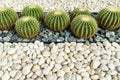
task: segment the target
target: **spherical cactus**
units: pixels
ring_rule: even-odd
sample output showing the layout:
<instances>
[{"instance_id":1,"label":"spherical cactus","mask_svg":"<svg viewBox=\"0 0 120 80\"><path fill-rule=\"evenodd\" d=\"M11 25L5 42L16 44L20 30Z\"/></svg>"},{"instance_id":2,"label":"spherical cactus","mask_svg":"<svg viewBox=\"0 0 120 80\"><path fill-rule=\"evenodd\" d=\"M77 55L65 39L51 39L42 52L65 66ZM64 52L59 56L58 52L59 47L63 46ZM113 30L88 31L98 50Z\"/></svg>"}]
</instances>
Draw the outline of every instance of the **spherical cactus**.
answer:
<instances>
[{"instance_id":1,"label":"spherical cactus","mask_svg":"<svg viewBox=\"0 0 120 80\"><path fill-rule=\"evenodd\" d=\"M49 29L53 30L54 31L59 31L63 30L69 25L70 19L69 15L64 11L60 10L55 10L50 12L46 15L45 20L45 22Z\"/></svg>"},{"instance_id":2,"label":"spherical cactus","mask_svg":"<svg viewBox=\"0 0 120 80\"><path fill-rule=\"evenodd\" d=\"M90 11L88 9L84 8L80 7L82 8L77 8L72 11L71 15L71 19L72 19L77 16L80 15L91 15Z\"/></svg>"},{"instance_id":3,"label":"spherical cactus","mask_svg":"<svg viewBox=\"0 0 120 80\"><path fill-rule=\"evenodd\" d=\"M0 8L0 30L10 30L14 28L15 23L18 18L17 14L16 13L13 9L6 7L2 8Z\"/></svg>"},{"instance_id":4,"label":"spherical cactus","mask_svg":"<svg viewBox=\"0 0 120 80\"><path fill-rule=\"evenodd\" d=\"M43 13L44 15L42 8L40 6L32 4L32 5L27 6L23 9L22 14L24 16L31 16L37 19L37 20L41 20L43 17Z\"/></svg>"},{"instance_id":5,"label":"spherical cactus","mask_svg":"<svg viewBox=\"0 0 120 80\"><path fill-rule=\"evenodd\" d=\"M71 33L72 31L73 35L79 38L90 38L91 37L96 33L97 29L97 23L94 18L90 17L92 16L84 15L80 15L76 17L72 20L70 30L71 28Z\"/></svg>"},{"instance_id":6,"label":"spherical cactus","mask_svg":"<svg viewBox=\"0 0 120 80\"><path fill-rule=\"evenodd\" d=\"M120 27L120 9L112 7L108 7L103 9L97 14L97 20L99 27L103 28L104 29L110 30L114 30Z\"/></svg>"},{"instance_id":7,"label":"spherical cactus","mask_svg":"<svg viewBox=\"0 0 120 80\"><path fill-rule=\"evenodd\" d=\"M24 17L23 17L18 20L17 21L15 27L15 29L18 35L24 38L32 38L36 36L39 32L40 28L39 26L39 22L34 18L29 16L30 17L26 16Z\"/></svg>"}]
</instances>

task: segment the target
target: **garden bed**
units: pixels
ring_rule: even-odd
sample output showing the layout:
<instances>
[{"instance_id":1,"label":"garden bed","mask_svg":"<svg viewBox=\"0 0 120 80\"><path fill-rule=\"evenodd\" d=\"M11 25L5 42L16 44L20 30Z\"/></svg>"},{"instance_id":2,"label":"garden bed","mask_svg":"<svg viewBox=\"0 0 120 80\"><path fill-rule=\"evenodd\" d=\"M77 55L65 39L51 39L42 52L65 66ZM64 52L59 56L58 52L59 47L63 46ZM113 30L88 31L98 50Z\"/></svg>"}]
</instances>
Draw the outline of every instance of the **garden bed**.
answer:
<instances>
[{"instance_id":1,"label":"garden bed","mask_svg":"<svg viewBox=\"0 0 120 80\"><path fill-rule=\"evenodd\" d=\"M70 26L66 29L64 31L58 32L54 32L48 29L47 26L45 26L43 19L40 23L41 26L39 27L41 28L39 33L35 38L29 39L24 39L20 37L17 35L15 30L7 31L0 31L0 42L35 42L33 41L38 40L45 43L49 43L53 42L57 43L70 42L75 42L80 43L78 42L87 43L85 42L89 43L98 42L102 42L106 40L108 40L110 42L115 42L120 43L120 29L118 29L114 31L112 31L104 30L100 28L99 27L97 32L92 38L84 39L79 39L74 37L71 33L69 29ZM98 13L92 13L92 16L95 18L97 14ZM19 11L18 13L19 17L21 17L21 13Z\"/></svg>"}]
</instances>

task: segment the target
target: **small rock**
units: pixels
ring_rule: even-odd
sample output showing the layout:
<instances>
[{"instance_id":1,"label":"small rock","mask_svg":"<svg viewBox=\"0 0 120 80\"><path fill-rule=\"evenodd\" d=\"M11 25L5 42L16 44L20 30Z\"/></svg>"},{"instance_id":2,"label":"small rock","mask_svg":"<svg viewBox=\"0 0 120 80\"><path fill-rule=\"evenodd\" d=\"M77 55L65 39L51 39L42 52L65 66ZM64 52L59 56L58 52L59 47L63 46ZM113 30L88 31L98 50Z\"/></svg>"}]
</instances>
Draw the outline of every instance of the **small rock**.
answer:
<instances>
[{"instance_id":1,"label":"small rock","mask_svg":"<svg viewBox=\"0 0 120 80\"><path fill-rule=\"evenodd\" d=\"M71 69L67 66L63 66L62 69L65 73L69 72L70 70Z\"/></svg>"},{"instance_id":2,"label":"small rock","mask_svg":"<svg viewBox=\"0 0 120 80\"><path fill-rule=\"evenodd\" d=\"M22 76L22 72L20 71L19 70L15 76L15 79L17 80L18 79Z\"/></svg>"},{"instance_id":3,"label":"small rock","mask_svg":"<svg viewBox=\"0 0 120 80\"><path fill-rule=\"evenodd\" d=\"M7 64L8 62L7 58L3 58L0 62L1 67L2 66Z\"/></svg>"},{"instance_id":4,"label":"small rock","mask_svg":"<svg viewBox=\"0 0 120 80\"><path fill-rule=\"evenodd\" d=\"M95 59L91 62L91 66L93 69L97 69L99 67L100 63L100 61L96 59Z\"/></svg>"},{"instance_id":5,"label":"small rock","mask_svg":"<svg viewBox=\"0 0 120 80\"><path fill-rule=\"evenodd\" d=\"M3 74L3 71L0 71L0 78Z\"/></svg>"},{"instance_id":6,"label":"small rock","mask_svg":"<svg viewBox=\"0 0 120 80\"><path fill-rule=\"evenodd\" d=\"M119 59L120 59L120 52L117 52L115 55L116 58Z\"/></svg>"},{"instance_id":7,"label":"small rock","mask_svg":"<svg viewBox=\"0 0 120 80\"><path fill-rule=\"evenodd\" d=\"M50 52L48 51L43 51L42 54L44 57L49 57L50 56Z\"/></svg>"},{"instance_id":8,"label":"small rock","mask_svg":"<svg viewBox=\"0 0 120 80\"><path fill-rule=\"evenodd\" d=\"M73 73L69 72L65 74L64 79L65 80L71 80L72 76L72 74Z\"/></svg>"},{"instance_id":9,"label":"small rock","mask_svg":"<svg viewBox=\"0 0 120 80\"><path fill-rule=\"evenodd\" d=\"M44 58L40 58L39 62L37 63L40 65L44 64L45 63L45 59Z\"/></svg>"},{"instance_id":10,"label":"small rock","mask_svg":"<svg viewBox=\"0 0 120 80\"><path fill-rule=\"evenodd\" d=\"M75 68L80 69L82 66L81 62L75 62Z\"/></svg>"},{"instance_id":11,"label":"small rock","mask_svg":"<svg viewBox=\"0 0 120 80\"><path fill-rule=\"evenodd\" d=\"M32 68L33 73L34 72L40 69L40 66L38 65L34 65Z\"/></svg>"},{"instance_id":12,"label":"small rock","mask_svg":"<svg viewBox=\"0 0 120 80\"><path fill-rule=\"evenodd\" d=\"M24 66L22 70L22 73L25 75L27 75L30 71L33 65L34 64L28 64Z\"/></svg>"},{"instance_id":13,"label":"small rock","mask_svg":"<svg viewBox=\"0 0 120 80\"><path fill-rule=\"evenodd\" d=\"M55 72L61 69L62 68L61 64L55 64L55 67L53 68L53 72Z\"/></svg>"},{"instance_id":14,"label":"small rock","mask_svg":"<svg viewBox=\"0 0 120 80\"><path fill-rule=\"evenodd\" d=\"M120 66L118 66L117 69L118 72L120 72Z\"/></svg>"},{"instance_id":15,"label":"small rock","mask_svg":"<svg viewBox=\"0 0 120 80\"><path fill-rule=\"evenodd\" d=\"M70 49L67 47L65 47L65 51L66 53L70 53Z\"/></svg>"},{"instance_id":16,"label":"small rock","mask_svg":"<svg viewBox=\"0 0 120 80\"><path fill-rule=\"evenodd\" d=\"M7 71L5 71L5 72L1 78L3 80L9 80L10 76L9 72Z\"/></svg>"},{"instance_id":17,"label":"small rock","mask_svg":"<svg viewBox=\"0 0 120 80\"><path fill-rule=\"evenodd\" d=\"M13 70L11 72L10 70L10 75L13 79L14 78L17 72L17 70Z\"/></svg>"},{"instance_id":18,"label":"small rock","mask_svg":"<svg viewBox=\"0 0 120 80\"><path fill-rule=\"evenodd\" d=\"M109 63L108 66L110 69L110 70L114 70L115 68L114 64L113 63Z\"/></svg>"},{"instance_id":19,"label":"small rock","mask_svg":"<svg viewBox=\"0 0 120 80\"><path fill-rule=\"evenodd\" d=\"M82 77L80 75L76 74L76 80L82 80Z\"/></svg>"},{"instance_id":20,"label":"small rock","mask_svg":"<svg viewBox=\"0 0 120 80\"><path fill-rule=\"evenodd\" d=\"M57 64L58 63L62 63L64 60L65 59L61 56L57 56L55 60Z\"/></svg>"},{"instance_id":21,"label":"small rock","mask_svg":"<svg viewBox=\"0 0 120 80\"><path fill-rule=\"evenodd\" d=\"M96 80L100 79L99 78L99 75L93 75L92 74L91 79Z\"/></svg>"},{"instance_id":22,"label":"small rock","mask_svg":"<svg viewBox=\"0 0 120 80\"><path fill-rule=\"evenodd\" d=\"M108 73L110 75L116 75L117 73L117 72L113 70L109 70Z\"/></svg>"},{"instance_id":23,"label":"small rock","mask_svg":"<svg viewBox=\"0 0 120 80\"><path fill-rule=\"evenodd\" d=\"M64 77L59 77L58 80L64 80Z\"/></svg>"},{"instance_id":24,"label":"small rock","mask_svg":"<svg viewBox=\"0 0 120 80\"><path fill-rule=\"evenodd\" d=\"M109 70L107 66L103 64L100 66L100 69L103 71L108 71Z\"/></svg>"},{"instance_id":25,"label":"small rock","mask_svg":"<svg viewBox=\"0 0 120 80\"><path fill-rule=\"evenodd\" d=\"M83 77L89 77L89 74L86 72L82 72L81 75Z\"/></svg>"},{"instance_id":26,"label":"small rock","mask_svg":"<svg viewBox=\"0 0 120 80\"><path fill-rule=\"evenodd\" d=\"M44 75L48 75L50 71L50 69L51 68L47 67L45 68L44 68L42 72L43 72Z\"/></svg>"},{"instance_id":27,"label":"small rock","mask_svg":"<svg viewBox=\"0 0 120 80\"><path fill-rule=\"evenodd\" d=\"M57 72L57 76L62 76L60 77L64 76L65 72L62 70L58 70Z\"/></svg>"}]
</instances>

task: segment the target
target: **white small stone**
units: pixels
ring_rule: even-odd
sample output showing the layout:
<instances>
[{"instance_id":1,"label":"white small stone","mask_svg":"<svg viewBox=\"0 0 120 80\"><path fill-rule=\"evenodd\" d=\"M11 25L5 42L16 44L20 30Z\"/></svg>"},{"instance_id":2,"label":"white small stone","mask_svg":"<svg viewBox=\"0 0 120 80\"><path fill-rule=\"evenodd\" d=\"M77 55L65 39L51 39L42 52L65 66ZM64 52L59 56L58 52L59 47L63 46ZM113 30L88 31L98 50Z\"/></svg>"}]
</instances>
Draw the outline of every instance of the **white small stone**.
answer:
<instances>
[{"instance_id":1,"label":"white small stone","mask_svg":"<svg viewBox=\"0 0 120 80\"><path fill-rule=\"evenodd\" d=\"M38 65L34 65L32 68L33 73L34 72L40 69L40 66Z\"/></svg>"},{"instance_id":2,"label":"white small stone","mask_svg":"<svg viewBox=\"0 0 120 80\"><path fill-rule=\"evenodd\" d=\"M61 69L62 68L61 64L55 64L55 67L53 68L53 72L55 72Z\"/></svg>"},{"instance_id":3,"label":"white small stone","mask_svg":"<svg viewBox=\"0 0 120 80\"><path fill-rule=\"evenodd\" d=\"M22 72L20 71L19 70L15 76L15 79L17 80L18 79L22 76Z\"/></svg>"},{"instance_id":4,"label":"white small stone","mask_svg":"<svg viewBox=\"0 0 120 80\"><path fill-rule=\"evenodd\" d=\"M18 70L22 68L20 64L13 64L14 69L18 69Z\"/></svg>"},{"instance_id":5,"label":"white small stone","mask_svg":"<svg viewBox=\"0 0 120 80\"><path fill-rule=\"evenodd\" d=\"M57 72L57 76L62 76L60 77L64 76L65 72L62 70L58 70Z\"/></svg>"},{"instance_id":6,"label":"white small stone","mask_svg":"<svg viewBox=\"0 0 120 80\"><path fill-rule=\"evenodd\" d=\"M30 71L33 65L34 64L28 64L24 66L22 70L22 73L25 75L27 75Z\"/></svg>"},{"instance_id":7,"label":"white small stone","mask_svg":"<svg viewBox=\"0 0 120 80\"><path fill-rule=\"evenodd\" d=\"M1 78L3 80L9 80L10 76L8 71L6 71Z\"/></svg>"},{"instance_id":8,"label":"white small stone","mask_svg":"<svg viewBox=\"0 0 120 80\"><path fill-rule=\"evenodd\" d=\"M105 76L107 80L112 80L112 79L111 75L107 75Z\"/></svg>"},{"instance_id":9,"label":"white small stone","mask_svg":"<svg viewBox=\"0 0 120 80\"><path fill-rule=\"evenodd\" d=\"M41 70L40 69L35 72L36 75L41 76Z\"/></svg>"},{"instance_id":10,"label":"white small stone","mask_svg":"<svg viewBox=\"0 0 120 80\"><path fill-rule=\"evenodd\" d=\"M120 59L120 52L117 52L115 55L116 58L119 59Z\"/></svg>"},{"instance_id":11,"label":"white small stone","mask_svg":"<svg viewBox=\"0 0 120 80\"><path fill-rule=\"evenodd\" d=\"M42 54L44 57L49 57L50 56L50 52L48 51L43 51Z\"/></svg>"},{"instance_id":12,"label":"white small stone","mask_svg":"<svg viewBox=\"0 0 120 80\"><path fill-rule=\"evenodd\" d=\"M107 66L103 64L100 66L100 69L103 71L108 71L109 70Z\"/></svg>"},{"instance_id":13,"label":"white small stone","mask_svg":"<svg viewBox=\"0 0 120 80\"><path fill-rule=\"evenodd\" d=\"M109 70L108 73L110 75L116 75L117 73L117 72L113 70Z\"/></svg>"},{"instance_id":14,"label":"white small stone","mask_svg":"<svg viewBox=\"0 0 120 80\"><path fill-rule=\"evenodd\" d=\"M10 48L7 53L10 54L15 54L16 53L16 49L14 48Z\"/></svg>"},{"instance_id":15,"label":"white small stone","mask_svg":"<svg viewBox=\"0 0 120 80\"><path fill-rule=\"evenodd\" d=\"M91 66L93 69L97 69L100 64L100 61L97 59L95 59L91 62Z\"/></svg>"},{"instance_id":16,"label":"white small stone","mask_svg":"<svg viewBox=\"0 0 120 80\"><path fill-rule=\"evenodd\" d=\"M10 75L12 78L15 77L15 76L17 72L17 70L12 70L11 72L10 70Z\"/></svg>"},{"instance_id":17,"label":"white small stone","mask_svg":"<svg viewBox=\"0 0 120 80\"><path fill-rule=\"evenodd\" d=\"M89 74L86 72L82 72L81 75L83 77L89 77Z\"/></svg>"},{"instance_id":18,"label":"white small stone","mask_svg":"<svg viewBox=\"0 0 120 80\"><path fill-rule=\"evenodd\" d=\"M69 72L70 70L71 69L67 66L63 66L62 69L65 73Z\"/></svg>"},{"instance_id":19,"label":"white small stone","mask_svg":"<svg viewBox=\"0 0 120 80\"><path fill-rule=\"evenodd\" d=\"M81 80L92 80L88 77L83 77L83 79Z\"/></svg>"},{"instance_id":20,"label":"white small stone","mask_svg":"<svg viewBox=\"0 0 120 80\"><path fill-rule=\"evenodd\" d=\"M71 80L72 76L72 74L73 73L69 72L65 74L64 79L65 80Z\"/></svg>"},{"instance_id":21,"label":"white small stone","mask_svg":"<svg viewBox=\"0 0 120 80\"><path fill-rule=\"evenodd\" d=\"M70 69L74 68L74 63L69 63L68 65Z\"/></svg>"},{"instance_id":22,"label":"white small stone","mask_svg":"<svg viewBox=\"0 0 120 80\"><path fill-rule=\"evenodd\" d=\"M0 78L3 74L3 71L0 71Z\"/></svg>"},{"instance_id":23,"label":"white small stone","mask_svg":"<svg viewBox=\"0 0 120 80\"><path fill-rule=\"evenodd\" d=\"M64 80L64 77L59 77L58 80Z\"/></svg>"},{"instance_id":24,"label":"white small stone","mask_svg":"<svg viewBox=\"0 0 120 80\"><path fill-rule=\"evenodd\" d=\"M39 62L37 63L40 65L44 64L45 63L45 59L44 58L40 58Z\"/></svg>"},{"instance_id":25,"label":"white small stone","mask_svg":"<svg viewBox=\"0 0 120 80\"><path fill-rule=\"evenodd\" d=\"M82 80L82 77L80 75L76 74L76 80Z\"/></svg>"},{"instance_id":26,"label":"white small stone","mask_svg":"<svg viewBox=\"0 0 120 80\"><path fill-rule=\"evenodd\" d=\"M107 41L104 41L103 44L105 47L107 49L111 47L111 43Z\"/></svg>"},{"instance_id":27,"label":"white small stone","mask_svg":"<svg viewBox=\"0 0 120 80\"><path fill-rule=\"evenodd\" d=\"M75 67L76 69L80 69L82 67L82 63L80 62L75 62Z\"/></svg>"},{"instance_id":28,"label":"white small stone","mask_svg":"<svg viewBox=\"0 0 120 80\"><path fill-rule=\"evenodd\" d=\"M48 75L50 71L50 69L51 68L47 67L45 68L44 68L42 72L43 72L44 75Z\"/></svg>"},{"instance_id":29,"label":"white small stone","mask_svg":"<svg viewBox=\"0 0 120 80\"><path fill-rule=\"evenodd\" d=\"M66 53L70 53L70 49L67 47L65 47L65 51Z\"/></svg>"},{"instance_id":30,"label":"white small stone","mask_svg":"<svg viewBox=\"0 0 120 80\"><path fill-rule=\"evenodd\" d=\"M6 65L8 62L7 58L3 58L0 62L0 66Z\"/></svg>"},{"instance_id":31,"label":"white small stone","mask_svg":"<svg viewBox=\"0 0 120 80\"><path fill-rule=\"evenodd\" d=\"M120 72L120 66L118 66L117 69L118 72Z\"/></svg>"},{"instance_id":32,"label":"white small stone","mask_svg":"<svg viewBox=\"0 0 120 80\"><path fill-rule=\"evenodd\" d=\"M64 60L65 59L61 56L57 56L55 60L57 64L58 63L62 63Z\"/></svg>"},{"instance_id":33,"label":"white small stone","mask_svg":"<svg viewBox=\"0 0 120 80\"><path fill-rule=\"evenodd\" d=\"M33 73L34 72L31 72L27 74L26 77L28 78L32 77Z\"/></svg>"},{"instance_id":34,"label":"white small stone","mask_svg":"<svg viewBox=\"0 0 120 80\"><path fill-rule=\"evenodd\" d=\"M108 66L110 69L110 70L114 70L115 68L114 64L113 63L109 63Z\"/></svg>"},{"instance_id":35,"label":"white small stone","mask_svg":"<svg viewBox=\"0 0 120 80\"><path fill-rule=\"evenodd\" d=\"M55 75L47 75L46 78L46 80L56 80L54 76Z\"/></svg>"},{"instance_id":36,"label":"white small stone","mask_svg":"<svg viewBox=\"0 0 120 80\"><path fill-rule=\"evenodd\" d=\"M99 75L93 75L92 74L91 79L96 80L100 79L99 78Z\"/></svg>"}]
</instances>

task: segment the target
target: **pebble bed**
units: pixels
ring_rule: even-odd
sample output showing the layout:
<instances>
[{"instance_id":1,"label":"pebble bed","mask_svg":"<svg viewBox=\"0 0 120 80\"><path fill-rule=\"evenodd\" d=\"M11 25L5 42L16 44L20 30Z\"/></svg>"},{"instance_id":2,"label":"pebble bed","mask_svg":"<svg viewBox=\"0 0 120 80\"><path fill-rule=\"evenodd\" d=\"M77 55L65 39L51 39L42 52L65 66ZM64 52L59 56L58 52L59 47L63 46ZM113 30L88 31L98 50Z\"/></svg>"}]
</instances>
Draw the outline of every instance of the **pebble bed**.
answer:
<instances>
[{"instance_id":1,"label":"pebble bed","mask_svg":"<svg viewBox=\"0 0 120 80\"><path fill-rule=\"evenodd\" d=\"M71 42L71 43L66 42L64 43L60 43L54 44L56 43L45 44L42 42L36 41L33 43L10 43L6 42L4 43L0 43L0 80L120 80L120 46L119 44L115 42L111 43L107 41L105 41L102 43L99 42L95 43L86 44L82 43Z\"/></svg>"},{"instance_id":2,"label":"pebble bed","mask_svg":"<svg viewBox=\"0 0 120 80\"><path fill-rule=\"evenodd\" d=\"M22 38L18 36L15 30L9 31L0 31L0 42L35 42L33 41L38 40L42 42L49 43L53 42L57 43L70 42L75 42L80 43L78 42L87 43L98 42L102 42L106 40L108 40L110 42L115 42L120 43L120 29L118 29L114 31L102 30L104 29L98 28L98 32L92 37L87 39L80 39L76 38L72 35L69 27L71 26L68 26L68 29L65 30L60 32L55 32L48 29L47 26L46 27L43 20L41 23L40 21L40 30L41 30L37 36L35 38L29 39ZM93 13L93 17L97 16L96 15L96 13ZM19 15L20 17L20 13L18 13Z\"/></svg>"}]
</instances>

